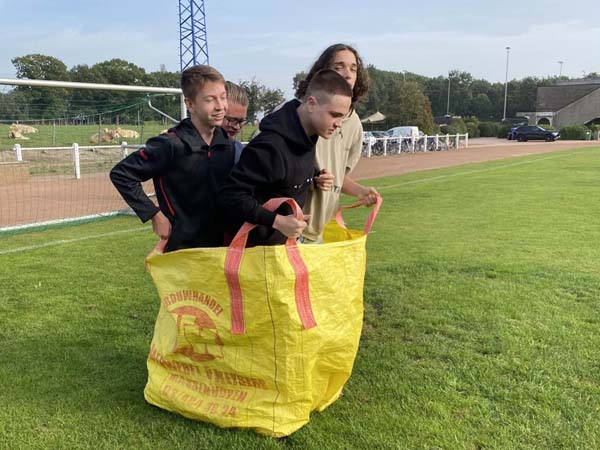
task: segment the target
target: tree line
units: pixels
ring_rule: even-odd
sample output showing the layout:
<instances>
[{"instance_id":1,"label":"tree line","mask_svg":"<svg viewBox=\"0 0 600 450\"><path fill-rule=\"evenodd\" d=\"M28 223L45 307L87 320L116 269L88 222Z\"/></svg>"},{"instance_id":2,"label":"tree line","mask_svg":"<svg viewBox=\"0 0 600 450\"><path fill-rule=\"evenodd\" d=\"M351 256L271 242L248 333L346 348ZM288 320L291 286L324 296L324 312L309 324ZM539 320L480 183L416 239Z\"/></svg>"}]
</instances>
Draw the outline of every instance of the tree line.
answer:
<instances>
[{"instance_id":1,"label":"tree line","mask_svg":"<svg viewBox=\"0 0 600 450\"><path fill-rule=\"evenodd\" d=\"M18 86L5 93L0 93L0 120L7 121L17 120L24 121L50 121L63 120L70 123L134 123L138 121L157 120L160 116L146 105L149 99L155 108L174 118L180 118L180 95L164 94L147 94L136 92ZM125 60L116 58L89 66L85 64L77 65L69 69L61 60L52 56L37 54L31 54L11 59L18 78L94 83L180 88L180 72L171 72L164 69L154 72L148 72L143 68ZM262 111L270 111L284 100L283 90L269 88L255 79L237 82L246 90L249 98L248 119L253 120Z\"/></svg>"},{"instance_id":2,"label":"tree line","mask_svg":"<svg viewBox=\"0 0 600 450\"><path fill-rule=\"evenodd\" d=\"M369 65L371 91L356 107L359 116L365 117L379 110L387 116L389 125L417 125L426 132L434 131L433 117L442 115L475 116L481 121L498 121L502 119L504 106L504 83L476 79L468 72L453 69L447 76L428 77L414 73L386 71ZM148 98L144 94L120 91L105 91L19 86L6 93L0 93L0 120L51 120L64 117L69 120L107 121L133 123L137 120L156 120L158 115L146 106ZM114 84L172 87L179 87L180 73L163 70L147 72L143 68L122 59L111 59L90 66L83 64L69 68L56 57L38 54L17 57L12 60L18 78ZM537 87L553 85L559 77L526 77L508 82L506 117L515 117L518 112L535 111ZM249 99L248 118L253 121L261 112L268 113L285 99L282 89L268 87L256 80L237 81L247 92ZM161 94L150 97L154 106L174 118L179 118L180 101L177 95ZM294 89L305 74L300 71L293 78ZM598 73L589 73L586 78L598 77Z\"/></svg>"},{"instance_id":3,"label":"tree line","mask_svg":"<svg viewBox=\"0 0 600 450\"><path fill-rule=\"evenodd\" d=\"M368 68L371 84L369 95L357 106L357 111L361 117L365 117L377 111L381 112L389 118L388 123L396 125L406 124L417 125L426 132L433 132L432 116L442 116L447 114L464 117L475 117L482 121L499 122L503 117L505 84L500 82L493 83L483 79L475 79L470 73L459 70L452 70L448 76L427 77L412 73L402 73L380 70L370 65ZM507 84L506 118L516 117L518 112L536 111L537 88L554 85L557 81L569 79L565 77L550 77L542 78L529 76L519 80L512 79ZM600 77L598 73L590 73L584 78L589 79ZM448 102L448 89L450 93Z\"/></svg>"}]
</instances>

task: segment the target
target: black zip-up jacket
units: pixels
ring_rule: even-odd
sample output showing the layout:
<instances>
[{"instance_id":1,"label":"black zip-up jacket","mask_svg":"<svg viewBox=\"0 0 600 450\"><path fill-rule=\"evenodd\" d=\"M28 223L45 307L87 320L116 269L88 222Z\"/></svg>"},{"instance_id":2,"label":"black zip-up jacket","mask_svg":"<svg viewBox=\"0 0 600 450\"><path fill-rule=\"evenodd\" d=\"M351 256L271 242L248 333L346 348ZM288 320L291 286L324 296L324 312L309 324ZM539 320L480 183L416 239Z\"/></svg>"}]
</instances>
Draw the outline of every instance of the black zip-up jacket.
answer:
<instances>
[{"instance_id":1,"label":"black zip-up jacket","mask_svg":"<svg viewBox=\"0 0 600 450\"><path fill-rule=\"evenodd\" d=\"M116 165L110 173L111 180L124 199L144 223L152 218L160 209L171 222L172 231L165 250L172 251L185 248L222 246L224 231L222 220L217 212L216 197L219 187L226 179L234 163L234 149L223 128L216 128L210 146L206 144L192 123L190 119L185 119L167 133L150 139L145 148L133 153ZM159 207L158 209L143 191L141 183L152 178Z\"/></svg>"},{"instance_id":2,"label":"black zip-up jacket","mask_svg":"<svg viewBox=\"0 0 600 450\"><path fill-rule=\"evenodd\" d=\"M306 200L315 172L315 145L319 136L308 136L302 127L297 111L300 101L292 100L276 111L268 115L261 121L260 128L261 133L244 148L239 161L232 170L228 180L219 191L218 202L223 211L226 229L233 236L244 222L248 222L259 225L249 236L248 245L275 245L284 243L287 238L271 227L277 214L287 215L291 213L289 207L283 206L276 212L271 212L260 206L267 200L278 197L291 197L302 207Z\"/></svg>"}]
</instances>

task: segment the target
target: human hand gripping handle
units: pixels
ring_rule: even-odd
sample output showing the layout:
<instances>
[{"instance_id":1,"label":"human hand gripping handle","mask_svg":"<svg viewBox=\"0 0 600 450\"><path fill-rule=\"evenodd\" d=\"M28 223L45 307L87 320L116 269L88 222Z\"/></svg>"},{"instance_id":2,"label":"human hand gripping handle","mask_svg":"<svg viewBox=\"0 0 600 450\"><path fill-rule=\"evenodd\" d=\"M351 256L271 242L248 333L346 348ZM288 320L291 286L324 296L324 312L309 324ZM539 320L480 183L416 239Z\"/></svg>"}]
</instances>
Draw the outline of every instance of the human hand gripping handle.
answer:
<instances>
[{"instance_id":1,"label":"human hand gripping handle","mask_svg":"<svg viewBox=\"0 0 600 450\"><path fill-rule=\"evenodd\" d=\"M377 193L375 196L375 206L367 218L363 229L366 234L370 233L373 224L377 216L383 201L382 197ZM365 201L361 200L353 204L348 206L344 206L339 209L335 217L336 221L341 228L346 228L343 218L342 214L343 210L356 208L362 206L368 206Z\"/></svg>"},{"instance_id":2,"label":"human hand gripping handle","mask_svg":"<svg viewBox=\"0 0 600 450\"><path fill-rule=\"evenodd\" d=\"M374 187L363 187L360 192L358 196L359 201L363 204L368 207L373 205L377 203L377 197L381 198L380 194L377 191Z\"/></svg>"},{"instance_id":3,"label":"human hand gripping handle","mask_svg":"<svg viewBox=\"0 0 600 450\"><path fill-rule=\"evenodd\" d=\"M283 234L289 239L292 238L298 238L306 227L307 223L310 218L310 215L304 215L300 220L293 215L284 216L282 215L277 215L273 224L273 228L279 231Z\"/></svg>"},{"instance_id":4,"label":"human hand gripping handle","mask_svg":"<svg viewBox=\"0 0 600 450\"><path fill-rule=\"evenodd\" d=\"M245 328L243 306L243 296L239 276L240 267L249 232L257 226L255 224L245 223L233 239L228 249L225 264L225 272L230 294L231 318L231 333L236 334L245 334ZM306 330L317 325L313 314L309 292L308 270L301 257L295 237L289 235L286 244L286 252L290 263L295 273L295 300L298 313L302 324ZM293 214L289 216L276 216L284 218L283 222L291 223L293 218L296 224L291 227L296 233L299 228L303 230L306 225L305 219L300 208L292 198L275 198L266 202L263 207L273 212L284 203L288 204L292 209Z\"/></svg>"},{"instance_id":5,"label":"human hand gripping handle","mask_svg":"<svg viewBox=\"0 0 600 450\"><path fill-rule=\"evenodd\" d=\"M326 169L322 169L319 175L315 177L316 186L323 191L330 191L333 185L334 180L335 176Z\"/></svg>"}]
</instances>

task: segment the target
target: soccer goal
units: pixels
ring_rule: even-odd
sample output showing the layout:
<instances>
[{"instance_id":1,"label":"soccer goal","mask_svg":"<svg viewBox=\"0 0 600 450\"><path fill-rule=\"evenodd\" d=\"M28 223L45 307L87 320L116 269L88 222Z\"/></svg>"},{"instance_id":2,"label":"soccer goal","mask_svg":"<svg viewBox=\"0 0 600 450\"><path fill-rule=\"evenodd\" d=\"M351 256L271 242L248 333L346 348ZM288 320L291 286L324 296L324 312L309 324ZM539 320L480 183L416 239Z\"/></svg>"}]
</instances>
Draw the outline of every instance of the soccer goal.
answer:
<instances>
[{"instance_id":1,"label":"soccer goal","mask_svg":"<svg viewBox=\"0 0 600 450\"><path fill-rule=\"evenodd\" d=\"M55 224L92 220L125 212L128 208L110 182L108 173L115 164L130 152L140 147L149 138L169 129L177 120L172 116L187 117L181 89L171 88L18 79L0 79L0 199L0 237L24 230L46 227ZM153 189L151 183L146 183L144 189L150 194Z\"/></svg>"}]
</instances>

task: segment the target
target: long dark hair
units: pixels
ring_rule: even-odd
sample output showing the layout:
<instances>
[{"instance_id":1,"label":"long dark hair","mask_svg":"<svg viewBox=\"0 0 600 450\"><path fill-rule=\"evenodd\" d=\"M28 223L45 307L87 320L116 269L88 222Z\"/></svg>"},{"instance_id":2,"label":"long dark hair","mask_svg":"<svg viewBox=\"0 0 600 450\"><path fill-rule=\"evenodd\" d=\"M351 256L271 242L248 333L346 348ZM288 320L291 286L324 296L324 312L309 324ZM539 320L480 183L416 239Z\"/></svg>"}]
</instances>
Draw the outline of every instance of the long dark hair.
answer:
<instances>
[{"instance_id":1,"label":"long dark hair","mask_svg":"<svg viewBox=\"0 0 600 450\"><path fill-rule=\"evenodd\" d=\"M368 73L357 51L351 46L346 44L338 43L330 46L324 51L315 62L309 71L304 80L300 81L295 94L296 98L300 99L305 96L308 85L315 74L321 70L329 67L335 56L340 51L347 50L353 53L357 62L357 78L353 89L352 104L356 104L369 90L369 80Z\"/></svg>"}]
</instances>

